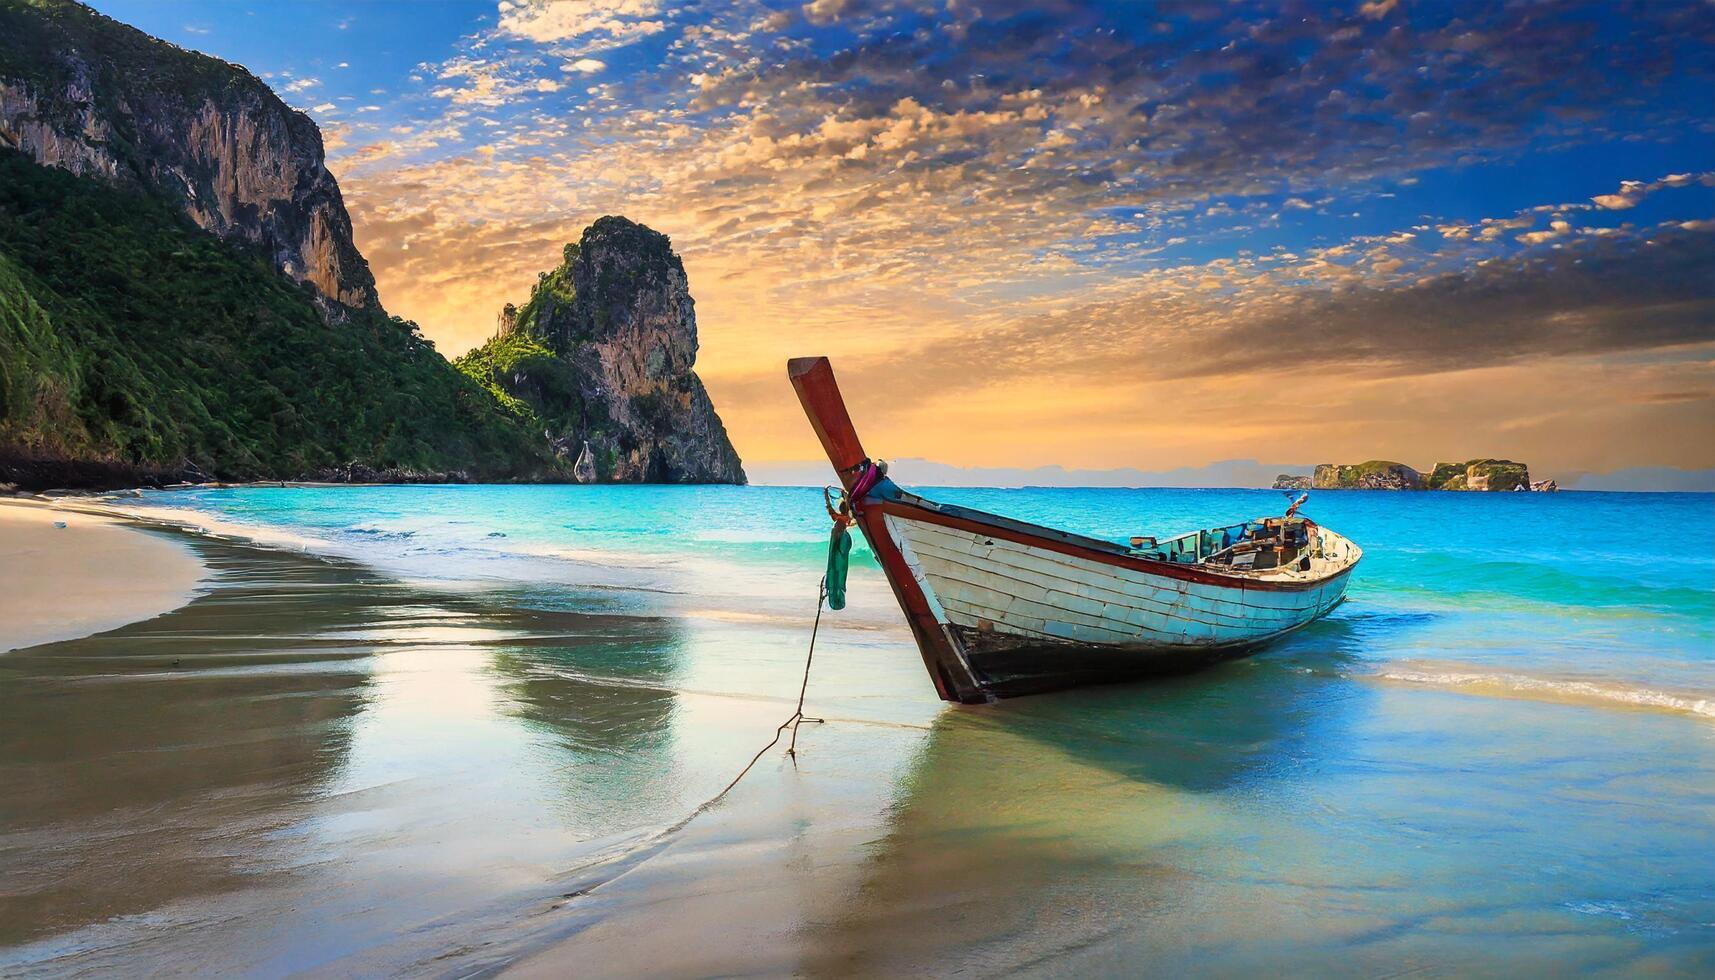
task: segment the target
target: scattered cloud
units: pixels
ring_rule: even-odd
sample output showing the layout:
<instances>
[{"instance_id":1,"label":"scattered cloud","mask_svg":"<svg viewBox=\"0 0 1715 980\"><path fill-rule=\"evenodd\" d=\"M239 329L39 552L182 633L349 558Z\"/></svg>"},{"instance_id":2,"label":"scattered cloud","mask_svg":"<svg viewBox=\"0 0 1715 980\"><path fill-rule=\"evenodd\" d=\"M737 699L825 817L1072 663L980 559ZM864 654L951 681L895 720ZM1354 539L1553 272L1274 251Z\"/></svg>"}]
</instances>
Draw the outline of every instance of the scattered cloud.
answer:
<instances>
[{"instance_id":1,"label":"scattered cloud","mask_svg":"<svg viewBox=\"0 0 1715 980\"><path fill-rule=\"evenodd\" d=\"M1708 187L1715 187L1715 172L1697 174L1685 173L1669 175L1653 182L1644 182L1633 180L1623 181L1615 193L1593 196L1592 200L1600 209L1621 210L1633 208L1652 192L1671 187L1685 187L1696 183Z\"/></svg>"},{"instance_id":2,"label":"scattered cloud","mask_svg":"<svg viewBox=\"0 0 1715 980\"><path fill-rule=\"evenodd\" d=\"M592 41L609 46L625 43L663 31L660 0L500 0L498 28L501 32L539 42Z\"/></svg>"},{"instance_id":3,"label":"scattered cloud","mask_svg":"<svg viewBox=\"0 0 1715 980\"><path fill-rule=\"evenodd\" d=\"M701 367L742 445L774 446L801 438L775 378L780 358L812 348L833 352L884 389L940 391L947 364L984 364L959 382L974 404L1045 376L1112 397L1111 386L1247 386L1288 349L1306 365L1354 383L1503 371L1522 397L1556 397L1536 381L1515 379L1533 357L1543 373L1585 377L1595 359L1653 357L1710 343L1708 286L1692 274L1710 255L1707 210L1679 203L1715 181L1685 160L1667 178L1607 169L1561 201L1521 198L1472 214L1438 176L1503 169L1548 147L1567 158L1632 141L1664 145L1707 123L1681 87L1715 81L1715 8L1650 3L1631 8L1512 5L1164 5L1159 18L1114 19L1072 0L938 5L882 0L684 8L648 0L503 1L494 24L444 60L423 65L411 113L368 118L335 162L388 307L419 321L452 353L483 339L501 302L517 301L581 228L602 213L624 213L671 234L691 273L705 345ZM1438 380L1461 398L1501 407L1491 395ZM1703 402L1665 399L1650 411L1695 411ZM1658 192L1674 221L1639 205ZM1236 404L1231 419L1259 419L1263 408ZM1057 423L1081 411L1069 391ZM1680 375L1663 392L1697 388Z\"/></svg>"}]
</instances>

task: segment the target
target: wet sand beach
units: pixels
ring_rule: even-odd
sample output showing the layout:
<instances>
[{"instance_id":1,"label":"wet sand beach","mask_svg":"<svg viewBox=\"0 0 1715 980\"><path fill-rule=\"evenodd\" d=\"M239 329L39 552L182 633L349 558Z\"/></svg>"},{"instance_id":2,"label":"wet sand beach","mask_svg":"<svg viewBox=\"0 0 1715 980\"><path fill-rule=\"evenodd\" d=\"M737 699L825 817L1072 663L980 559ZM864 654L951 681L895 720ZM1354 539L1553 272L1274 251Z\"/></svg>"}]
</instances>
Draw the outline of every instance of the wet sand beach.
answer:
<instances>
[{"instance_id":1,"label":"wet sand beach","mask_svg":"<svg viewBox=\"0 0 1715 980\"><path fill-rule=\"evenodd\" d=\"M204 590L180 608L109 631L0 655L0 974L24 976L242 975L597 976L1240 973L1459 974L1576 971L1695 975L1715 968L1715 727L1694 712L1475 694L1376 677L1364 660L1379 641L1421 622L1360 605L1259 657L1193 677L963 708L936 703L879 576L854 568L851 610L825 619L814 668L798 758L772 753L720 804L692 819L792 711L810 624L796 574L745 609L692 582L681 594L488 580L457 587L408 580L363 566L166 529L149 531L207 566Z\"/></svg>"},{"instance_id":2,"label":"wet sand beach","mask_svg":"<svg viewBox=\"0 0 1715 980\"><path fill-rule=\"evenodd\" d=\"M138 530L113 517L29 500L0 500L0 651L98 632L161 613L186 603L203 575L202 566L183 544Z\"/></svg>"}]
</instances>

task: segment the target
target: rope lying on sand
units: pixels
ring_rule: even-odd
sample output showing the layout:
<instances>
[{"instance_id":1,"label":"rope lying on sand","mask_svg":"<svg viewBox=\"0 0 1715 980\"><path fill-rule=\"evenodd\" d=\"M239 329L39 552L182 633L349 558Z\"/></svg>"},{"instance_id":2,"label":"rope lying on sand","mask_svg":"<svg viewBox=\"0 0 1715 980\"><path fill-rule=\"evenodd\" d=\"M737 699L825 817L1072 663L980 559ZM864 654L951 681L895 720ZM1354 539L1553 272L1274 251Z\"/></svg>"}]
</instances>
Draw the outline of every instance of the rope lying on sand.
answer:
<instances>
[{"instance_id":1,"label":"rope lying on sand","mask_svg":"<svg viewBox=\"0 0 1715 980\"><path fill-rule=\"evenodd\" d=\"M803 710L821 616L830 603L830 584L835 589L833 609L843 608L846 561L850 549L849 532L851 508L846 496L837 509L828 501L828 510L834 521L828 568L818 587L818 601L797 702L793 714L779 725L770 741L762 747L723 789L688 813L685 817L662 831L652 839L658 841L678 832L698 816L711 809L727 796L754 767L768 751L775 747L789 727L792 731L786 756L795 760L798 728L803 722L825 723L825 719L804 716Z\"/></svg>"},{"instance_id":2,"label":"rope lying on sand","mask_svg":"<svg viewBox=\"0 0 1715 980\"><path fill-rule=\"evenodd\" d=\"M805 717L803 710L819 627L820 619L828 597L827 582L825 577L819 587L818 604L807 654L800 691L794 713L778 726L772 739L762 747L735 777L718 793L693 811L692 816L705 812L724 798L744 777L767 752L778 744L787 729L792 729L787 756L795 759L795 745L799 725L804 722L823 723L824 719Z\"/></svg>"},{"instance_id":3,"label":"rope lying on sand","mask_svg":"<svg viewBox=\"0 0 1715 980\"><path fill-rule=\"evenodd\" d=\"M659 831L628 851L627 867L610 877L562 895L562 900L583 896L628 870L638 861L666 846L667 841L701 815L720 803L754 767L768 751L776 746L789 727L792 733L786 755L795 761L798 726L804 722L825 723L825 719L804 716L803 710L822 612L830 605L830 577L825 575L818 586L818 601L797 701L793 714L779 725L770 741L762 747L724 788L671 825ZM829 575L837 575L837 586L842 594L832 608L843 608L844 559L849 550L849 537L842 549L839 545L850 522L843 522L836 517L834 531L830 541ZM841 559L836 565L835 554Z\"/></svg>"}]
</instances>

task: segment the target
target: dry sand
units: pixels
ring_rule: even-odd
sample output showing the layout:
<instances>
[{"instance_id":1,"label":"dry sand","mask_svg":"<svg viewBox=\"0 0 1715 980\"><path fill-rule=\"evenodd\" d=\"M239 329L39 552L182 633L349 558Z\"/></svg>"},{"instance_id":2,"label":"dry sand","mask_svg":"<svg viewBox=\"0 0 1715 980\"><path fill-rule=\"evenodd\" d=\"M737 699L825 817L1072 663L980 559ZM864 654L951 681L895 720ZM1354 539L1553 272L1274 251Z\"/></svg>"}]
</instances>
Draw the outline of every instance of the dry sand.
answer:
<instances>
[{"instance_id":1,"label":"dry sand","mask_svg":"<svg viewBox=\"0 0 1715 980\"><path fill-rule=\"evenodd\" d=\"M0 652L101 632L164 613L186 603L205 574L205 567L185 546L104 515L27 500L0 500Z\"/></svg>"}]
</instances>

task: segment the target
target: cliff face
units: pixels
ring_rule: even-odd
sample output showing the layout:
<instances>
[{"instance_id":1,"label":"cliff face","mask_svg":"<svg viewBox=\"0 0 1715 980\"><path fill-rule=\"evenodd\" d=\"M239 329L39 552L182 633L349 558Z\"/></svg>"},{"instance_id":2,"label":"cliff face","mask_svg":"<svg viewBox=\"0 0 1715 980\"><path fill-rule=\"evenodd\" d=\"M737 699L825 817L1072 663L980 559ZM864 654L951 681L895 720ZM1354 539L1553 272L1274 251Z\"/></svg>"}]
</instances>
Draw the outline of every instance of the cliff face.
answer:
<instances>
[{"instance_id":1,"label":"cliff face","mask_svg":"<svg viewBox=\"0 0 1715 980\"><path fill-rule=\"evenodd\" d=\"M666 236L621 217L601 217L583 233L580 242L566 246L561 266L542 274L527 303L501 313L499 336L457 363L539 427L557 455L585 482L744 483L742 464L694 367L698 346L694 308L684 268Z\"/></svg>"},{"instance_id":2,"label":"cliff face","mask_svg":"<svg viewBox=\"0 0 1715 980\"><path fill-rule=\"evenodd\" d=\"M0 147L0 481L29 488L122 486L182 481L302 478L388 481L554 479L565 475L536 434L517 423L488 392L452 368L410 325L373 308L344 309L340 323L329 323L306 290L253 254L194 226L178 208L148 193L38 164L18 151Z\"/></svg>"},{"instance_id":3,"label":"cliff face","mask_svg":"<svg viewBox=\"0 0 1715 980\"><path fill-rule=\"evenodd\" d=\"M321 133L307 116L290 108L245 69L161 42L68 0L0 0L0 144L22 151L38 163L140 189L172 203L200 227L223 238L259 247L282 273L313 287L323 313L342 320L345 310L378 306L372 273L352 242L351 224L336 183L325 167Z\"/></svg>"},{"instance_id":4,"label":"cliff face","mask_svg":"<svg viewBox=\"0 0 1715 980\"><path fill-rule=\"evenodd\" d=\"M412 324L384 314L367 265L352 245L350 224L313 121L290 109L244 69L168 45L66 0L0 0L0 483L33 488L312 477L357 480L563 479L570 474L499 402L442 358Z\"/></svg>"}]
</instances>

